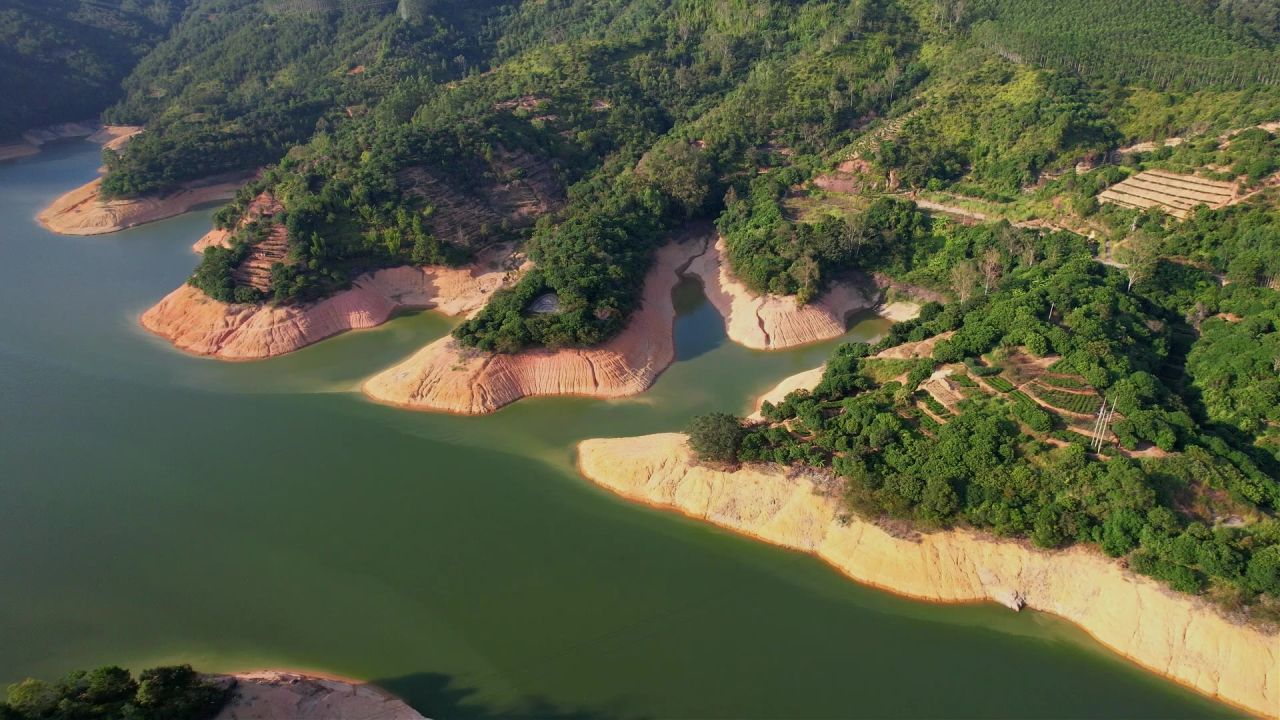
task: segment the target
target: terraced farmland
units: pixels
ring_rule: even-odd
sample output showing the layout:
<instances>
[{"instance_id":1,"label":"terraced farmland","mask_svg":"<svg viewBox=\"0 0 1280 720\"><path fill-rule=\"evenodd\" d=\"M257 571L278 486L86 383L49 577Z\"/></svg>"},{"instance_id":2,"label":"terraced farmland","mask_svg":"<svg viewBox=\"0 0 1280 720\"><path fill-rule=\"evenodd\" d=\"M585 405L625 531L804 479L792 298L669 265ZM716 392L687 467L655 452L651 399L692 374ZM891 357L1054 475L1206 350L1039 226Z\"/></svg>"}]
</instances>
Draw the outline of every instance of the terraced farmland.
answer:
<instances>
[{"instance_id":1,"label":"terraced farmland","mask_svg":"<svg viewBox=\"0 0 1280 720\"><path fill-rule=\"evenodd\" d=\"M1028 387L1040 400L1053 407L1060 410L1081 415L1088 415L1097 413L1102 403L1101 397L1092 393L1072 392L1051 388L1038 383L1034 383Z\"/></svg>"},{"instance_id":2,"label":"terraced farmland","mask_svg":"<svg viewBox=\"0 0 1280 720\"><path fill-rule=\"evenodd\" d=\"M984 381L994 389L1002 393L1007 393L1013 391L1015 386L1010 382L1004 378L999 376L984 377Z\"/></svg>"},{"instance_id":3,"label":"terraced farmland","mask_svg":"<svg viewBox=\"0 0 1280 720\"><path fill-rule=\"evenodd\" d=\"M271 269L277 263L287 262L288 246L288 233L286 227L277 223L276 219L284 210L283 204L268 192L263 192L251 202L239 227L251 230L254 237L249 241L253 244L245 258L232 273L232 279L236 286L251 286L264 293L271 290Z\"/></svg>"},{"instance_id":4,"label":"terraced farmland","mask_svg":"<svg viewBox=\"0 0 1280 720\"><path fill-rule=\"evenodd\" d=\"M1148 170L1133 176L1104 190L1097 198L1102 202L1107 202L1129 208L1142 209L1158 207L1178 219L1185 219L1195 207L1203 204L1215 209L1229 204L1238 197L1238 188L1235 183L1210 180L1190 175L1181 175L1158 170Z\"/></svg>"},{"instance_id":5,"label":"terraced farmland","mask_svg":"<svg viewBox=\"0 0 1280 720\"><path fill-rule=\"evenodd\" d=\"M283 225L272 225L266 237L254 244L243 261L232 273L232 278L236 286L251 286L264 293L271 291L271 269L277 263L287 263L288 245L288 231Z\"/></svg>"}]
</instances>

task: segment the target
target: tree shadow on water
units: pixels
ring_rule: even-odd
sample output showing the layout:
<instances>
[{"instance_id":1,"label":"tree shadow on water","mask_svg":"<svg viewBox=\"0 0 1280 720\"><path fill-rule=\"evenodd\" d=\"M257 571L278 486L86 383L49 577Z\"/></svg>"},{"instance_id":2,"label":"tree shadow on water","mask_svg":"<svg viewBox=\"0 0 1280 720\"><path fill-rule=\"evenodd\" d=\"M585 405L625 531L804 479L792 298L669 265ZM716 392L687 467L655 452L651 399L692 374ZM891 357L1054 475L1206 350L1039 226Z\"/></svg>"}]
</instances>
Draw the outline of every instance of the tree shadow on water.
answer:
<instances>
[{"instance_id":1,"label":"tree shadow on water","mask_svg":"<svg viewBox=\"0 0 1280 720\"><path fill-rule=\"evenodd\" d=\"M498 707L475 700L477 688L459 686L451 675L423 672L394 678L375 680L371 684L395 694L423 715L434 720L491 720L524 718L542 720L646 720L643 716L629 715L625 716L613 711L591 708L573 708L560 706L545 698L534 696L508 706Z\"/></svg>"}]
</instances>

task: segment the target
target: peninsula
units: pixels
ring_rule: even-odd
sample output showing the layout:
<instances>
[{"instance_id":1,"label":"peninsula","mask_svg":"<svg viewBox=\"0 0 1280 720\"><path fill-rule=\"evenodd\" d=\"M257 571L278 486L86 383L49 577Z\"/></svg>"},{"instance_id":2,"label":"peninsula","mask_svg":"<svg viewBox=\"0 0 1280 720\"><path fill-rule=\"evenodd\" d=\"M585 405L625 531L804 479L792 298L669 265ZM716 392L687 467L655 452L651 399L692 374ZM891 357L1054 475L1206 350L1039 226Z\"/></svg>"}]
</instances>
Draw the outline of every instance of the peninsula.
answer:
<instances>
[{"instance_id":1,"label":"peninsula","mask_svg":"<svg viewBox=\"0 0 1280 720\"><path fill-rule=\"evenodd\" d=\"M926 533L896 531L889 526L849 517L836 498L840 490L824 476L763 464L728 470L705 466L692 455L683 435L671 433L632 438L587 440L578 445L578 464L585 478L630 500L687 515L766 542L817 555L854 580L912 598L940 602L994 601L1016 610L1026 607L1051 613L1076 623L1101 643L1148 669L1262 717L1280 717L1280 631L1259 629L1225 617L1202 600L1169 591L1157 582L1128 571L1115 561L1083 548L1051 552L964 529Z\"/></svg>"}]
</instances>

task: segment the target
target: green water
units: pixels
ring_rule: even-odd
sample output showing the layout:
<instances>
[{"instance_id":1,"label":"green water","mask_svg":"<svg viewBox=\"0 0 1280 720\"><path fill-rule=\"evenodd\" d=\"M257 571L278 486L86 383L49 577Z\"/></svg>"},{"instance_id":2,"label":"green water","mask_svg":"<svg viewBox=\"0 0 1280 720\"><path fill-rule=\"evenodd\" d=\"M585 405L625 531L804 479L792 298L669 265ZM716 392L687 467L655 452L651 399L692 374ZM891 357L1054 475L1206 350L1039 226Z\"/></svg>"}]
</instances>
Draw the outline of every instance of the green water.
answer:
<instances>
[{"instance_id":1,"label":"green water","mask_svg":"<svg viewBox=\"0 0 1280 720\"><path fill-rule=\"evenodd\" d=\"M907 601L852 584L815 559L759 544L677 516L627 504L583 481L572 470L572 446L581 438L674 430L697 411L745 409L746 400L787 375L818 365L833 345L765 355L728 344L718 318L693 285L679 288L678 361L647 395L618 403L559 398L524 401L486 418L414 414L367 403L355 390L360 380L447 331L449 323L429 313L400 318L377 330L349 334L281 359L240 365L186 357L135 327L135 316L183 280L195 261L188 246L209 226L208 211L101 238L57 238L30 220L49 199L92 176L97 149L76 143L0 168L0 682L105 663L139 666L181 660L211 671L275 666L313 669L375 680L434 717L1176 717L1231 716L1231 711L1132 667L1051 616L987 606L942 607ZM875 335L885 324L870 317L850 331L855 338Z\"/></svg>"}]
</instances>

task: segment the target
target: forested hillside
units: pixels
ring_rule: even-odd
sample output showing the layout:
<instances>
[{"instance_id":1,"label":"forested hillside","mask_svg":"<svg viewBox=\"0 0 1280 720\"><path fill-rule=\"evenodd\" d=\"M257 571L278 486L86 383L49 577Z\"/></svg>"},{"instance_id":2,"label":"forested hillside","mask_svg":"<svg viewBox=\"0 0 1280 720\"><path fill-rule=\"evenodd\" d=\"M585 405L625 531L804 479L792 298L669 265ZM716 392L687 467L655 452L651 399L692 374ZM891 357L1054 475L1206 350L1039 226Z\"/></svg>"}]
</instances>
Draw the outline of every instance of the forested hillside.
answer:
<instances>
[{"instance_id":1,"label":"forested hillside","mask_svg":"<svg viewBox=\"0 0 1280 720\"><path fill-rule=\"evenodd\" d=\"M117 156L108 154L104 193L121 196L170 190L181 182L231 170L251 169L278 160L287 148L365 111L391 94L399 81L430 84L463 74L475 60L481 40L480 21L504 4L498 0L418 3L405 20L391 3L348 3L293 0L198 0L182 23L125 80L126 97L104 114L108 122L146 125L148 131Z\"/></svg>"},{"instance_id":2,"label":"forested hillside","mask_svg":"<svg viewBox=\"0 0 1280 720\"><path fill-rule=\"evenodd\" d=\"M121 96L120 83L147 50L162 38L168 27L178 19L187 3L183 0L9 0L0 7L0 115L0 140L9 139L28 129L53 123L90 120Z\"/></svg>"},{"instance_id":3,"label":"forested hillside","mask_svg":"<svg viewBox=\"0 0 1280 720\"><path fill-rule=\"evenodd\" d=\"M129 96L108 115L117 120L148 120L152 131L109 164L108 193L158 191L203 174L267 163L293 150L220 217L227 227L264 191L281 203L291 249L266 294L230 281L246 249L213 250L193 282L221 300L301 302L334 292L364 269L407 262L459 261L489 241L524 238L538 268L456 331L463 343L493 350L596 344L621 329L633 309L654 244L690 218L719 219L734 271L754 290L817 296L832 278L851 269L903 269L893 241L918 223L881 194L940 192L1027 209L1026 187L1048 206L1075 179L1058 177L1132 139L1241 127L1280 114L1280 89L1261 76L1243 83L1208 75L1195 82L1091 71L1084 51L1116 39L1102 24L1055 56L1013 53L988 43L988 31L1074 23L1076 11L1038 3L761 2L495 3L483 14L473 4L427 3L408 22L387 8L318 11L210 0L225 5L215 33L182 26L128 79ZM1235 21L1243 12L1154 0L1123 10L1115 28L1146 28L1145 39L1124 44L1144 68L1187 70L1169 54L1227 58L1237 74L1272 49L1267 33L1243 34ZM527 303L551 292L560 299L560 313L527 314ZM1072 187L1097 189L1115 181L1105 166ZM844 199L832 204L832 167L852 158L838 173ZM1169 51L1157 46L1156 28L1176 28ZM1092 214L1092 197L1080 188L1079 207ZM1106 227L1120 227L1125 219L1108 209Z\"/></svg>"}]
</instances>

